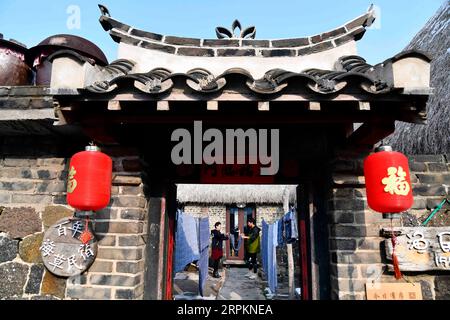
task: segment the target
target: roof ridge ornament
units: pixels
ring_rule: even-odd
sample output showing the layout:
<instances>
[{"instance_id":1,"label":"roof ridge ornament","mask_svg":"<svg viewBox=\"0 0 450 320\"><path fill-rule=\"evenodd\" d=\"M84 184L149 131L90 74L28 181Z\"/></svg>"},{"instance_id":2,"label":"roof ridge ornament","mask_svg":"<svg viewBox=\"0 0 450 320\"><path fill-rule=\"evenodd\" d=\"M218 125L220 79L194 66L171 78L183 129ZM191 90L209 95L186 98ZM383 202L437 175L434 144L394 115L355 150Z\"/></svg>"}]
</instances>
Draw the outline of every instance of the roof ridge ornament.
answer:
<instances>
[{"instance_id":1,"label":"roof ridge ornament","mask_svg":"<svg viewBox=\"0 0 450 320\"><path fill-rule=\"evenodd\" d=\"M100 10L102 15L104 16L111 17L111 15L108 8L105 6L101 4L98 4L98 6Z\"/></svg>"},{"instance_id":2,"label":"roof ridge ornament","mask_svg":"<svg viewBox=\"0 0 450 320\"><path fill-rule=\"evenodd\" d=\"M242 30L242 26L239 20L235 19L232 24L230 29L225 28L220 26L216 28L216 34L219 40L220 39L255 39L256 34L256 30L255 26L251 26ZM236 33L236 29L239 29L239 33Z\"/></svg>"}]
</instances>

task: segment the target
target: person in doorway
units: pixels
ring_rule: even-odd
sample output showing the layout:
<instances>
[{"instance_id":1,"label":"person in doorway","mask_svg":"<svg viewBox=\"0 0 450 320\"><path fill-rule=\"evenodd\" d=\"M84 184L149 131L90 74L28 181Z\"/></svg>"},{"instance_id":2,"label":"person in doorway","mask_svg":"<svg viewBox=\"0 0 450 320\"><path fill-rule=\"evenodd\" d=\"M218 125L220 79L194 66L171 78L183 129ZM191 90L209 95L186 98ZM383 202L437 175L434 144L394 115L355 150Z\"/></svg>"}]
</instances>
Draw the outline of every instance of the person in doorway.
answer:
<instances>
[{"instance_id":1,"label":"person in doorway","mask_svg":"<svg viewBox=\"0 0 450 320\"><path fill-rule=\"evenodd\" d=\"M260 228L256 226L256 222L254 218L249 218L247 221L247 225L246 234L242 238L246 240L246 245L245 247L247 255L247 262L249 270L249 277L255 280L258 267L257 255L260 251ZM254 274L252 276L251 274L252 269Z\"/></svg>"},{"instance_id":2,"label":"person in doorway","mask_svg":"<svg viewBox=\"0 0 450 320\"><path fill-rule=\"evenodd\" d=\"M225 240L229 240L229 236L225 234L221 233L221 223L217 222L214 227L216 227L211 231L212 239L212 252L211 257L213 261L213 277L216 278L220 278L219 271L218 273L220 261L223 256L223 241Z\"/></svg>"}]
</instances>

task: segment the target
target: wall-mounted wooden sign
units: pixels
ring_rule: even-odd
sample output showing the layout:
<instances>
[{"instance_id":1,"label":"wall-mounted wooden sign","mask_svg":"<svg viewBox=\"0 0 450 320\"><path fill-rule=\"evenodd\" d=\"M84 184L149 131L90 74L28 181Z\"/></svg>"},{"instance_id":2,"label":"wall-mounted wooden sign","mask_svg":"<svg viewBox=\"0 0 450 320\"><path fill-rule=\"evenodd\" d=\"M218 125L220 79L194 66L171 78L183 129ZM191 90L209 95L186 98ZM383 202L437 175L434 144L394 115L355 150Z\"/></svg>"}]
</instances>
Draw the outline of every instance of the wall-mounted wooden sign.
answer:
<instances>
[{"instance_id":1,"label":"wall-mounted wooden sign","mask_svg":"<svg viewBox=\"0 0 450 320\"><path fill-rule=\"evenodd\" d=\"M421 287L420 283L366 283L366 292L367 300L422 300L422 294Z\"/></svg>"},{"instance_id":2,"label":"wall-mounted wooden sign","mask_svg":"<svg viewBox=\"0 0 450 320\"><path fill-rule=\"evenodd\" d=\"M45 266L49 272L61 277L69 277L79 275L86 271L94 262L97 252L97 241L92 230L92 221L86 222L86 220L77 218L64 218L53 225L46 231L40 251ZM84 239L86 234L88 237Z\"/></svg>"},{"instance_id":3,"label":"wall-mounted wooden sign","mask_svg":"<svg viewBox=\"0 0 450 320\"><path fill-rule=\"evenodd\" d=\"M404 227L402 228L394 228L393 231L397 235L395 250L401 271L409 271L450 270L450 227ZM392 260L392 241L389 239L385 241L387 258ZM389 229L384 229L383 234L388 234L392 231Z\"/></svg>"}]
</instances>

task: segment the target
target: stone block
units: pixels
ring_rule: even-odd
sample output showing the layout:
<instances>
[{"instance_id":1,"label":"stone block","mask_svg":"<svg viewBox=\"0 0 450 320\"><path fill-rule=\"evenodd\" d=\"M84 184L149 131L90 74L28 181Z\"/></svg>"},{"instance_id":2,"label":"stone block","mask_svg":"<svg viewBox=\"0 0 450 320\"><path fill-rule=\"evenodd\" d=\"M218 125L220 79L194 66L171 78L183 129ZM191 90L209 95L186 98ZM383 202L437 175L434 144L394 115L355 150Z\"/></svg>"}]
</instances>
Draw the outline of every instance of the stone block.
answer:
<instances>
[{"instance_id":1,"label":"stone block","mask_svg":"<svg viewBox=\"0 0 450 320\"><path fill-rule=\"evenodd\" d=\"M35 184L31 182L16 181L14 182L0 182L0 190L11 191L30 191L34 190L35 186Z\"/></svg>"},{"instance_id":2,"label":"stone block","mask_svg":"<svg viewBox=\"0 0 450 320\"><path fill-rule=\"evenodd\" d=\"M18 241L6 237L0 236L0 263L11 261L15 259L17 255L18 251Z\"/></svg>"},{"instance_id":3,"label":"stone block","mask_svg":"<svg viewBox=\"0 0 450 320\"><path fill-rule=\"evenodd\" d=\"M66 192L67 188L66 183L64 182L58 182L54 181L56 182L46 182L37 184L36 191L38 193L46 193L50 194L55 193L61 193Z\"/></svg>"},{"instance_id":4,"label":"stone block","mask_svg":"<svg viewBox=\"0 0 450 320\"><path fill-rule=\"evenodd\" d=\"M444 186L440 185L426 185L420 184L422 185L417 185L413 186L413 194L417 196L417 195L422 196L445 196L446 194L446 190Z\"/></svg>"},{"instance_id":5,"label":"stone block","mask_svg":"<svg viewBox=\"0 0 450 320\"><path fill-rule=\"evenodd\" d=\"M24 293L24 287L27 281L29 271L29 267L27 265L14 262L9 262L0 265L0 299L7 299L16 296L21 297Z\"/></svg>"},{"instance_id":6,"label":"stone block","mask_svg":"<svg viewBox=\"0 0 450 320\"><path fill-rule=\"evenodd\" d=\"M115 295L115 299L124 300L132 300L136 298L135 290L133 289L117 289Z\"/></svg>"},{"instance_id":7,"label":"stone block","mask_svg":"<svg viewBox=\"0 0 450 320\"><path fill-rule=\"evenodd\" d=\"M143 226L142 222L97 222L95 225L95 232L104 233L120 233L131 234L142 233L143 231Z\"/></svg>"},{"instance_id":8,"label":"stone block","mask_svg":"<svg viewBox=\"0 0 450 320\"><path fill-rule=\"evenodd\" d=\"M123 247L127 247L140 246L145 244L143 237L144 236L138 235L132 235L128 236L119 236L119 246Z\"/></svg>"},{"instance_id":9,"label":"stone block","mask_svg":"<svg viewBox=\"0 0 450 320\"><path fill-rule=\"evenodd\" d=\"M87 300L107 300L111 299L111 288L87 287L75 286L77 287L68 287L67 292L67 296L74 299Z\"/></svg>"},{"instance_id":10,"label":"stone block","mask_svg":"<svg viewBox=\"0 0 450 320\"><path fill-rule=\"evenodd\" d=\"M25 237L20 243L19 246L19 253L20 257L24 262L31 263L43 263L42 260L40 249L43 241L44 233L39 233Z\"/></svg>"},{"instance_id":11,"label":"stone block","mask_svg":"<svg viewBox=\"0 0 450 320\"><path fill-rule=\"evenodd\" d=\"M13 203L22 204L48 204L52 203L52 197L47 195L24 194L13 194L12 197L12 201Z\"/></svg>"},{"instance_id":12,"label":"stone block","mask_svg":"<svg viewBox=\"0 0 450 320\"><path fill-rule=\"evenodd\" d=\"M4 232L8 233L10 237L15 239L22 238L35 233L42 231L42 224L40 219L34 208L26 208L5 208L0 216L0 232Z\"/></svg>"},{"instance_id":13,"label":"stone block","mask_svg":"<svg viewBox=\"0 0 450 320\"><path fill-rule=\"evenodd\" d=\"M146 216L146 210L144 209L123 209L121 212L120 217L121 219L128 220L144 220Z\"/></svg>"},{"instance_id":14,"label":"stone block","mask_svg":"<svg viewBox=\"0 0 450 320\"><path fill-rule=\"evenodd\" d=\"M126 262L118 261L116 265L116 271L119 273L126 273L135 274L144 270L144 260L137 262Z\"/></svg>"},{"instance_id":15,"label":"stone block","mask_svg":"<svg viewBox=\"0 0 450 320\"><path fill-rule=\"evenodd\" d=\"M114 235L103 235L101 236L97 236L99 246L115 246L116 244L116 236Z\"/></svg>"},{"instance_id":16,"label":"stone block","mask_svg":"<svg viewBox=\"0 0 450 320\"><path fill-rule=\"evenodd\" d=\"M46 270L44 276L42 283L41 292L41 294L54 296L62 299L65 297L66 283L67 280L64 278L57 277L52 274Z\"/></svg>"},{"instance_id":17,"label":"stone block","mask_svg":"<svg viewBox=\"0 0 450 320\"><path fill-rule=\"evenodd\" d=\"M356 250L357 246L356 240L354 239L330 239L330 249L333 250L341 250L339 251L346 250L352 251Z\"/></svg>"},{"instance_id":18,"label":"stone block","mask_svg":"<svg viewBox=\"0 0 450 320\"><path fill-rule=\"evenodd\" d=\"M60 220L67 217L71 217L75 214L73 210L63 206L46 206L42 215L42 220L44 225L44 229L46 230L51 226L55 224Z\"/></svg>"},{"instance_id":19,"label":"stone block","mask_svg":"<svg viewBox=\"0 0 450 320\"><path fill-rule=\"evenodd\" d=\"M95 272L108 273L112 273L113 271L113 262L109 261L105 261L97 259L96 259L93 264L89 269L89 272Z\"/></svg>"},{"instance_id":20,"label":"stone block","mask_svg":"<svg viewBox=\"0 0 450 320\"><path fill-rule=\"evenodd\" d=\"M351 199L335 199L328 202L330 211L331 210L347 210L351 211L358 210L364 210L365 206L365 201L360 199L353 199L349 198Z\"/></svg>"},{"instance_id":21,"label":"stone block","mask_svg":"<svg viewBox=\"0 0 450 320\"><path fill-rule=\"evenodd\" d=\"M109 286L119 286L130 287L135 285L136 283L136 277L117 275L100 275L94 274L96 275L91 275L89 280L90 284L94 285Z\"/></svg>"},{"instance_id":22,"label":"stone block","mask_svg":"<svg viewBox=\"0 0 450 320\"><path fill-rule=\"evenodd\" d=\"M177 54L179 55L188 56L210 57L212 57L216 54L214 54L214 50L210 49L203 48L189 47L180 47L182 48L178 48Z\"/></svg>"},{"instance_id":23,"label":"stone block","mask_svg":"<svg viewBox=\"0 0 450 320\"><path fill-rule=\"evenodd\" d=\"M116 248L99 248L97 256L97 258L101 259L110 260L138 260L142 259L143 255L142 249Z\"/></svg>"},{"instance_id":24,"label":"stone block","mask_svg":"<svg viewBox=\"0 0 450 320\"><path fill-rule=\"evenodd\" d=\"M438 300L450 300L450 275L436 275L434 284L435 290L435 299Z\"/></svg>"},{"instance_id":25,"label":"stone block","mask_svg":"<svg viewBox=\"0 0 450 320\"><path fill-rule=\"evenodd\" d=\"M36 264L31 266L31 268L29 278L25 289L25 293L28 294L39 294L44 271L44 266L41 264Z\"/></svg>"},{"instance_id":26,"label":"stone block","mask_svg":"<svg viewBox=\"0 0 450 320\"><path fill-rule=\"evenodd\" d=\"M113 197L112 200L112 207L129 207L144 208L146 204L146 202L145 198L140 197L136 196L121 196L119 197Z\"/></svg>"}]
</instances>

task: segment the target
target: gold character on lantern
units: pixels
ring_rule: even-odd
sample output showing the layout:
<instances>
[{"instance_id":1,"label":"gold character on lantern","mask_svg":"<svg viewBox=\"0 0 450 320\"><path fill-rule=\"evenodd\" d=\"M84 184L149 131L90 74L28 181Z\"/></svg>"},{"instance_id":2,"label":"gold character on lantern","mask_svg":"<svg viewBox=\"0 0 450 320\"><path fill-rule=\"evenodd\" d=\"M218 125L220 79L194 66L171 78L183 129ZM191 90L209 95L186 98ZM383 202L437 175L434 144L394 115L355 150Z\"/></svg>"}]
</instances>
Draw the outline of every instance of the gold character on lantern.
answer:
<instances>
[{"instance_id":1,"label":"gold character on lantern","mask_svg":"<svg viewBox=\"0 0 450 320\"><path fill-rule=\"evenodd\" d=\"M395 194L405 196L409 194L410 190L410 186L406 179L406 173L400 165L398 168L394 167L388 168L388 176L381 180L385 186L384 191L393 195Z\"/></svg>"},{"instance_id":2,"label":"gold character on lantern","mask_svg":"<svg viewBox=\"0 0 450 320\"><path fill-rule=\"evenodd\" d=\"M68 183L67 192L69 193L73 193L75 190L77 186L77 181L75 178L75 176L77 172L73 166L72 166L69 172L68 179Z\"/></svg>"}]
</instances>

